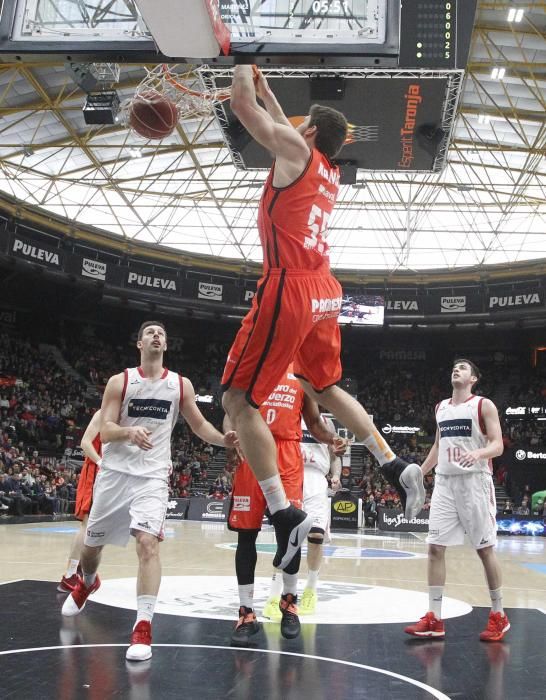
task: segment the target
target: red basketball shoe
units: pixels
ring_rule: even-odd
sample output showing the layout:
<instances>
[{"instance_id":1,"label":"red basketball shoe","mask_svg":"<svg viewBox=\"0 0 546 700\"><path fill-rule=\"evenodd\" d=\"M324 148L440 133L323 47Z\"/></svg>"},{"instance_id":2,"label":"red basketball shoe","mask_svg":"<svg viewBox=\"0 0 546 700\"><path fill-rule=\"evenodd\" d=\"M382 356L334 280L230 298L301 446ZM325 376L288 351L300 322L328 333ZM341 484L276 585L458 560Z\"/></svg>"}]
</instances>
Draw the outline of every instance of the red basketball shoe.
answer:
<instances>
[{"instance_id":1,"label":"red basketball shoe","mask_svg":"<svg viewBox=\"0 0 546 700\"><path fill-rule=\"evenodd\" d=\"M57 586L57 591L63 593L70 593L76 588L79 578L78 574L74 574L68 578L63 575L61 580Z\"/></svg>"},{"instance_id":2,"label":"red basketball shoe","mask_svg":"<svg viewBox=\"0 0 546 700\"><path fill-rule=\"evenodd\" d=\"M405 627L405 633L422 638L431 638L440 639L445 637L444 620L437 619L433 612L428 611L416 624Z\"/></svg>"},{"instance_id":3,"label":"red basketball shoe","mask_svg":"<svg viewBox=\"0 0 546 700\"><path fill-rule=\"evenodd\" d=\"M62 609L62 614L65 616L73 616L79 614L83 609L90 594L94 593L100 587L101 583L97 573L95 580L91 586L87 587L83 579L79 578L76 586L64 602Z\"/></svg>"},{"instance_id":4,"label":"red basketball shoe","mask_svg":"<svg viewBox=\"0 0 546 700\"><path fill-rule=\"evenodd\" d=\"M131 643L126 653L126 659L130 661L145 661L151 658L152 652L151 644L152 642L151 625L150 621L142 620L136 624L131 636Z\"/></svg>"},{"instance_id":5,"label":"red basketball shoe","mask_svg":"<svg viewBox=\"0 0 546 700\"><path fill-rule=\"evenodd\" d=\"M510 624L506 615L499 612L495 612L491 611L489 615L488 622L485 630L480 633L480 641L493 642L500 641L505 635L510 628Z\"/></svg>"}]
</instances>

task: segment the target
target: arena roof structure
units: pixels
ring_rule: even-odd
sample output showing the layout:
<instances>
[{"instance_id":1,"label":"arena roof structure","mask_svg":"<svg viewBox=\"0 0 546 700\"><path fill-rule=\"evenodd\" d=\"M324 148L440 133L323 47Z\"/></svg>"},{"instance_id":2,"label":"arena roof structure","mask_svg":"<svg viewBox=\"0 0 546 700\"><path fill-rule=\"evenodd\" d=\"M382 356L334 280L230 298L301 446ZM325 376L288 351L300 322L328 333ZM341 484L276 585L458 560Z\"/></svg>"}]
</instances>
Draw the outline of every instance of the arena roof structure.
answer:
<instances>
[{"instance_id":1,"label":"arena roof structure","mask_svg":"<svg viewBox=\"0 0 546 700\"><path fill-rule=\"evenodd\" d=\"M338 270L386 272L488 270L488 266L546 259L546 2L479 1L471 48L445 168L441 173L358 172L356 184L344 185L328 230L332 266ZM35 207L68 220L71 224L96 227L131 243L147 243L173 251L230 259L243 268L262 261L255 217L265 172L237 169L216 116L182 121L172 135L159 142L145 141L120 124L89 128L82 115L83 94L63 62L7 59L0 64L0 192L21 202L21 207ZM123 64L116 89L121 99L130 97L146 72L143 65ZM63 2L74 11L88 12L90 5L106 21L114 4L134 13L133 2ZM53 20L63 0L49 2ZM192 66L185 67L189 80L195 75Z\"/></svg>"}]
</instances>

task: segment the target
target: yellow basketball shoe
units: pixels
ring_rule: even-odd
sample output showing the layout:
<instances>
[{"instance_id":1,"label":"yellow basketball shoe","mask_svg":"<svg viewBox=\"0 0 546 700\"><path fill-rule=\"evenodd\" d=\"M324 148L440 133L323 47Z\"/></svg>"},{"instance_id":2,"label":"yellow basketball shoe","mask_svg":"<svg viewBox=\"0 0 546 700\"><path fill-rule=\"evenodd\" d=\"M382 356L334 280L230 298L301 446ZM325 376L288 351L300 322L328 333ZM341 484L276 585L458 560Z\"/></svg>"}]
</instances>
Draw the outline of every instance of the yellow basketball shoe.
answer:
<instances>
[{"instance_id":1,"label":"yellow basketball shoe","mask_svg":"<svg viewBox=\"0 0 546 700\"><path fill-rule=\"evenodd\" d=\"M300 615L309 615L314 614L316 610L317 596L316 590L310 588L306 588L303 593L300 605L299 606L299 611Z\"/></svg>"},{"instance_id":2,"label":"yellow basketball shoe","mask_svg":"<svg viewBox=\"0 0 546 700\"><path fill-rule=\"evenodd\" d=\"M268 618L272 621L277 622L281 620L282 616L279 606L280 601L280 597L270 597L266 602L262 614L264 618Z\"/></svg>"}]
</instances>

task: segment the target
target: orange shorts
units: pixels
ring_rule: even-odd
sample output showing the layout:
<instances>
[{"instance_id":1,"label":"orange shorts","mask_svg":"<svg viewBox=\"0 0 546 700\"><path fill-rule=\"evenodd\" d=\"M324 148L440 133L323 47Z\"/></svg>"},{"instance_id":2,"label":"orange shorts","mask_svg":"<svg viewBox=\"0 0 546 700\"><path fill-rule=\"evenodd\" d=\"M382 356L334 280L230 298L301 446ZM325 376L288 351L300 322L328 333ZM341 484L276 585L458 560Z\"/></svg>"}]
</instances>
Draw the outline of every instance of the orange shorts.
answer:
<instances>
[{"instance_id":1,"label":"orange shorts","mask_svg":"<svg viewBox=\"0 0 546 700\"><path fill-rule=\"evenodd\" d=\"M76 495L75 512L76 519L83 520L84 516L89 515L93 498L93 489L97 473L99 469L95 463L86 458L80 473Z\"/></svg>"},{"instance_id":2,"label":"orange shorts","mask_svg":"<svg viewBox=\"0 0 546 700\"><path fill-rule=\"evenodd\" d=\"M233 482L233 489L228 520L228 529L233 530L260 530L267 505L261 489L257 480L246 461L243 461L236 470ZM280 476L288 498L292 504L299 508L302 508L303 490L303 463L300 445L299 441L289 440L276 440L278 465Z\"/></svg>"},{"instance_id":3,"label":"orange shorts","mask_svg":"<svg viewBox=\"0 0 546 700\"><path fill-rule=\"evenodd\" d=\"M333 276L298 270L272 269L260 281L251 309L244 319L229 353L222 380L222 387L224 391L231 387L244 390L248 403L258 408L267 398L281 380L289 365L293 360L295 374L309 382L315 390L320 391L338 382L342 374L340 358L340 333L337 321L341 302L342 288Z\"/></svg>"}]
</instances>

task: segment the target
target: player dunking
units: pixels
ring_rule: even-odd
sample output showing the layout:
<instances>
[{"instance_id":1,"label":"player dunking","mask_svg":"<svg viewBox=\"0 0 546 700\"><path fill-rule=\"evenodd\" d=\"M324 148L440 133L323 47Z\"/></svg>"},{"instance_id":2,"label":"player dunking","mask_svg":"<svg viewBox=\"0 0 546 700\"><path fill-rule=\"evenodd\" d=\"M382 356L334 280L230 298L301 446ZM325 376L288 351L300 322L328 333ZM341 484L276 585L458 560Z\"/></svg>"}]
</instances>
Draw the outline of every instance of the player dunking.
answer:
<instances>
[{"instance_id":1,"label":"player dunking","mask_svg":"<svg viewBox=\"0 0 546 700\"><path fill-rule=\"evenodd\" d=\"M338 194L340 169L331 162L344 144L348 123L341 113L331 108L314 105L305 121L296 128L292 127L262 74L248 65L236 65L232 85L231 108L251 135L274 155L275 163L267 179L259 206L258 225L263 252L264 270L251 310L245 318L228 355L223 377L224 406L239 437L242 449L264 493L276 532L278 549L274 559L274 566L285 569L312 527L312 519L288 503L278 471L273 437L257 410L281 379L290 362L294 361L295 372L308 395L331 412L364 443L380 463L383 474L399 491L409 518L419 511L424 500L422 474L417 464L409 465L397 457L379 433L364 408L335 384L341 379L340 334L337 319L341 304L341 287L330 271L326 228ZM262 100L265 109L258 105L256 96Z\"/></svg>"},{"instance_id":2,"label":"player dunking","mask_svg":"<svg viewBox=\"0 0 546 700\"><path fill-rule=\"evenodd\" d=\"M102 402L100 435L104 446L101 468L96 481L85 541L81 554L82 578L64 604L62 610L63 615L73 616L81 612L89 596L99 588L100 582L97 572L104 544L126 545L131 533L135 538L139 565L137 577L137 617L126 658L132 661L142 661L151 657L151 625L161 578L159 551L168 502L168 479L171 468L171 434L180 411L193 432L206 442L229 448L238 444L233 430L224 436L204 418L197 406L192 382L163 367L163 357L168 345L164 325L156 321L146 321L139 328L137 344L141 358L141 365L109 378Z\"/></svg>"},{"instance_id":3,"label":"player dunking","mask_svg":"<svg viewBox=\"0 0 546 700\"><path fill-rule=\"evenodd\" d=\"M474 363L466 359L459 359L454 362L451 378L453 390L451 398L441 401L436 408L437 429L435 442L422 466L423 475L436 466L436 475L429 516L428 555L429 611L417 624L406 627L406 633L423 638L443 638L445 634L441 611L443 593L446 577L445 553L446 547L463 544L465 532L482 561L492 604L487 627L480 635L481 641L500 641L511 626L503 610L501 590L501 570L495 553L496 535L496 505L490 460L503 452L502 434L497 409L489 399L474 395L472 391L480 377L480 372Z\"/></svg>"},{"instance_id":4,"label":"player dunking","mask_svg":"<svg viewBox=\"0 0 546 700\"><path fill-rule=\"evenodd\" d=\"M303 493L303 464L300 443L302 436L301 420L304 416L310 432L318 440L330 443L336 439L335 431L330 431L320 418L318 406L305 395L290 366L280 383L259 409L261 417L269 427L275 440L281 480L291 504L301 508ZM256 542L266 508L266 502L261 490L247 462L242 460L235 473L232 498L228 523L229 529L239 532L235 561L240 601L239 620L232 635L232 646L248 646L252 636L259 631L253 604L254 577L257 558ZM281 623L281 634L288 639L297 637L300 630L297 606L297 577L300 561L299 551L282 573L282 595L277 602L277 610Z\"/></svg>"},{"instance_id":5,"label":"player dunking","mask_svg":"<svg viewBox=\"0 0 546 700\"><path fill-rule=\"evenodd\" d=\"M76 495L75 515L81 522L81 526L73 540L70 552L66 571L57 587L58 592L70 593L76 586L79 579L77 573L81 551L83 546L85 533L92 502L94 484L101 461L101 451L100 428L101 413L100 409L95 412L82 437L81 446L85 456L84 462L79 477Z\"/></svg>"}]
</instances>

